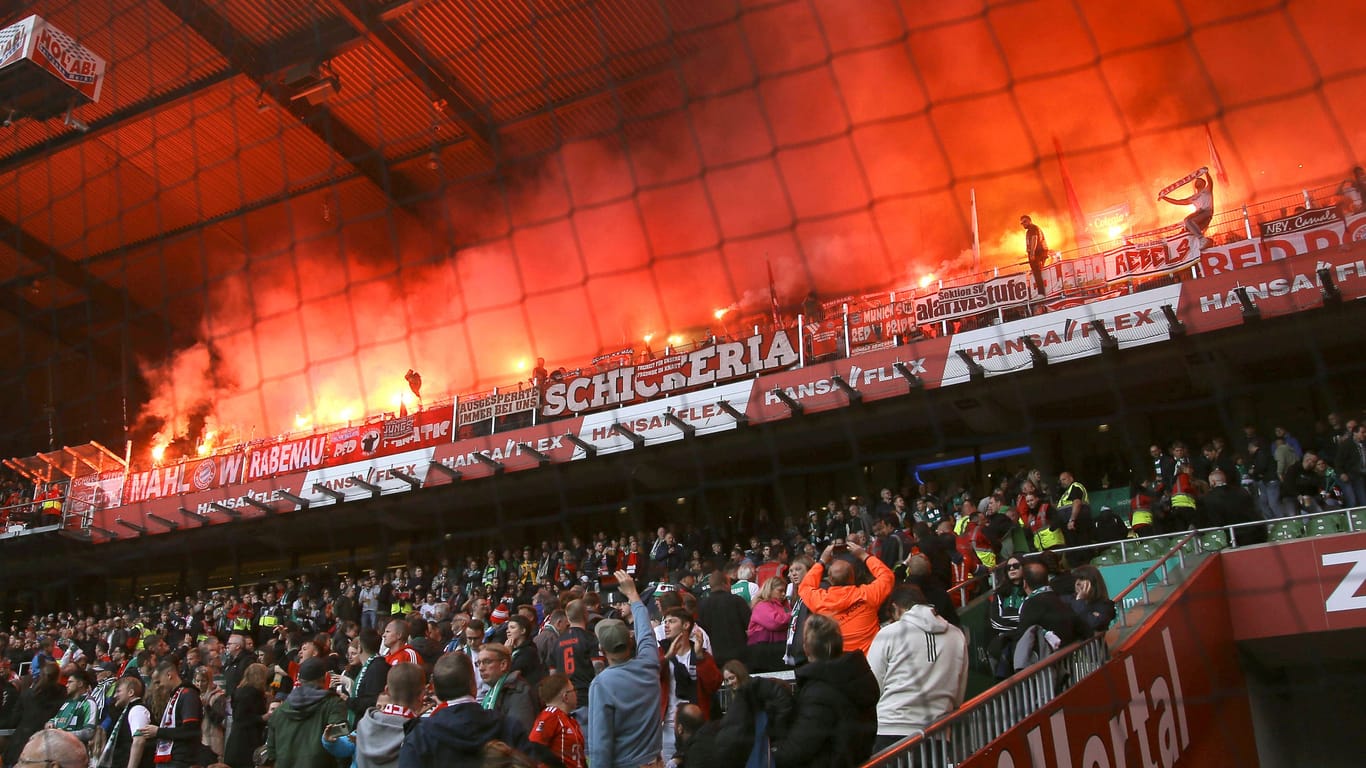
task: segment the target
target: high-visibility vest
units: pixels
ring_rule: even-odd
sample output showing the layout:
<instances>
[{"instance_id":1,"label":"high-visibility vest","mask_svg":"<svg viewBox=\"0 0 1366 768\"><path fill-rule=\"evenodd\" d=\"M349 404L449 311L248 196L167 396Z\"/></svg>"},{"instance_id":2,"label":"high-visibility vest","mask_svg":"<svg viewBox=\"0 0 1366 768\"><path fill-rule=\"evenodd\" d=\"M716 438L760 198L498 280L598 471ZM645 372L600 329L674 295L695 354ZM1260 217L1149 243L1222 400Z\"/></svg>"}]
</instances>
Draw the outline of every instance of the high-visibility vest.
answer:
<instances>
[{"instance_id":1,"label":"high-visibility vest","mask_svg":"<svg viewBox=\"0 0 1366 768\"><path fill-rule=\"evenodd\" d=\"M1060 547L1065 545L1065 536L1062 530L1055 530L1049 526L1041 529L1035 534L1034 543L1036 549L1043 551L1055 547Z\"/></svg>"},{"instance_id":2,"label":"high-visibility vest","mask_svg":"<svg viewBox=\"0 0 1366 768\"><path fill-rule=\"evenodd\" d=\"M260 626L265 627L272 627L278 625L279 621L278 617L272 614L266 614L261 617L259 621Z\"/></svg>"},{"instance_id":3,"label":"high-visibility vest","mask_svg":"<svg viewBox=\"0 0 1366 768\"><path fill-rule=\"evenodd\" d=\"M233 631L244 631L250 629L250 618L240 615L233 619L231 627Z\"/></svg>"}]
</instances>

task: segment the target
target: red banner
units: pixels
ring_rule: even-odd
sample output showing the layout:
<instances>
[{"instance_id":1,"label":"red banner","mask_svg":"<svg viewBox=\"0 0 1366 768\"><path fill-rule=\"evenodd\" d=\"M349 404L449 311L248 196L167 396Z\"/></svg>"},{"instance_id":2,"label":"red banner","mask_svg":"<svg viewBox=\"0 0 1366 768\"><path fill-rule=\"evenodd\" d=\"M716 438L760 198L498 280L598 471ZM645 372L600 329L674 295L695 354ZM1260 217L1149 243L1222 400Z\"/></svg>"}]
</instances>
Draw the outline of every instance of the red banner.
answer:
<instances>
[{"instance_id":1,"label":"red banner","mask_svg":"<svg viewBox=\"0 0 1366 768\"><path fill-rule=\"evenodd\" d=\"M1239 617L1234 630L1236 640L1244 640L1366 627L1366 532L1281 543L1273 547L1239 549L1223 553L1231 613Z\"/></svg>"},{"instance_id":2,"label":"red banner","mask_svg":"<svg viewBox=\"0 0 1366 768\"><path fill-rule=\"evenodd\" d=\"M565 381L553 382L546 387L542 412L547 416L576 413L623 405L767 371L789 367L798 363L798 354L792 338L794 331L779 329L735 342L722 342L634 366L627 366Z\"/></svg>"},{"instance_id":3,"label":"red banner","mask_svg":"<svg viewBox=\"0 0 1366 768\"><path fill-rule=\"evenodd\" d=\"M1323 304L1323 293L1319 282L1318 269L1327 268L1344 300L1352 300L1366 295L1366 247L1358 245L1345 250L1333 248L1181 284L1179 315L1191 332L1202 332L1242 324L1242 306L1236 289L1243 288L1264 317L1282 315L1318 307Z\"/></svg>"},{"instance_id":4,"label":"red banner","mask_svg":"<svg viewBox=\"0 0 1366 768\"><path fill-rule=\"evenodd\" d=\"M503 465L505 472L539 467L539 458L524 448L530 448L549 457L553 462L568 461L574 457L575 445L565 438L565 434L577 434L582 424L582 419L572 418L485 437L478 437L438 446L431 461L447 468L447 472L432 469L427 472L423 487L430 487L448 484L455 481L449 472L458 472L463 479L491 476L496 472L492 466L477 458L476 453Z\"/></svg>"},{"instance_id":5,"label":"red banner","mask_svg":"<svg viewBox=\"0 0 1366 768\"><path fill-rule=\"evenodd\" d=\"M1331 209L1315 209L1319 213L1311 212L1261 225L1264 235L1262 239L1247 239L1202 251L1200 258L1201 274L1207 277L1266 264L1337 247L1341 245L1366 239L1366 213L1348 217L1345 222L1336 218L1336 212ZM1331 216L1321 212L1326 210Z\"/></svg>"},{"instance_id":6,"label":"red banner","mask_svg":"<svg viewBox=\"0 0 1366 768\"><path fill-rule=\"evenodd\" d=\"M123 468L97 473L74 477L70 483L69 496L72 511L77 514L89 514L92 510L107 509L119 506L122 503L126 472Z\"/></svg>"},{"instance_id":7,"label":"red banner","mask_svg":"<svg viewBox=\"0 0 1366 768\"><path fill-rule=\"evenodd\" d=\"M759 422L790 417L789 407L773 392L777 388L801 404L807 412L818 412L846 406L850 397L832 381L836 374L869 401L905 395L911 384L895 366L900 363L927 387L937 387L943 376L945 361L950 341L946 338L936 338L894 348L872 352L850 359L812 365L797 369L763 376L758 379L749 399L747 414L752 421Z\"/></svg>"},{"instance_id":8,"label":"red banner","mask_svg":"<svg viewBox=\"0 0 1366 768\"><path fill-rule=\"evenodd\" d=\"M241 480L245 453L241 451L232 451L223 454L202 458L185 460L173 465L129 474L123 485L121 504L134 504L153 499L171 497L193 492L223 487Z\"/></svg>"},{"instance_id":9,"label":"red banner","mask_svg":"<svg viewBox=\"0 0 1366 768\"><path fill-rule=\"evenodd\" d=\"M1105 665L960 765L965 766L1053 766L1057 768L1081 768L1089 766L1257 765L1256 745L1244 679L1238 662L1220 558L1210 558L1189 579Z\"/></svg>"},{"instance_id":10,"label":"red banner","mask_svg":"<svg viewBox=\"0 0 1366 768\"><path fill-rule=\"evenodd\" d=\"M99 528L122 537L135 535L135 531L119 523L126 521L145 528L148 534L234 522L236 518L217 508L216 504L233 511L236 516L245 519L258 518L268 514L250 503L248 499L274 507L277 512L291 512L296 506L282 496L282 492L300 495L306 474L297 472L280 476L169 497L151 499L145 502L109 509L96 510L92 518L91 537L98 542L110 540ZM194 513L187 516L181 509ZM148 516L155 515L160 521Z\"/></svg>"},{"instance_id":11,"label":"red banner","mask_svg":"<svg viewBox=\"0 0 1366 768\"><path fill-rule=\"evenodd\" d=\"M510 392L494 393L476 397L460 398L458 404L458 422L460 426L481 422L512 414L533 411L540 405L540 391L535 386Z\"/></svg>"},{"instance_id":12,"label":"red banner","mask_svg":"<svg viewBox=\"0 0 1366 768\"><path fill-rule=\"evenodd\" d=\"M338 428L327 433L252 448L247 459L243 480L252 481L278 474L330 467L398 453L419 448L448 444L452 438L453 405L445 405L406 416L392 417L358 426Z\"/></svg>"}]
</instances>

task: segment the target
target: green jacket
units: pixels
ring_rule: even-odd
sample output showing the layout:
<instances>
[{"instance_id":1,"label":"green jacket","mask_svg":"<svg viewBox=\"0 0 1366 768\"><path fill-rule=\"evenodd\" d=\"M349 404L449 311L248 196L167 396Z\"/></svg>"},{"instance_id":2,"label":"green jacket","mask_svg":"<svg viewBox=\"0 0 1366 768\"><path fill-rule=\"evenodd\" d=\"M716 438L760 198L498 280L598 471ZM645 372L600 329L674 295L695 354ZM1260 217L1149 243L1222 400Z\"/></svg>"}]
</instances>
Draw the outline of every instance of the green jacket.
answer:
<instances>
[{"instance_id":1,"label":"green jacket","mask_svg":"<svg viewBox=\"0 0 1366 768\"><path fill-rule=\"evenodd\" d=\"M324 750L321 740L325 727L331 723L347 723L345 704L336 693L311 685L299 684L292 690L284 703L270 717L267 744L268 761L280 768L336 768L338 762Z\"/></svg>"}]
</instances>

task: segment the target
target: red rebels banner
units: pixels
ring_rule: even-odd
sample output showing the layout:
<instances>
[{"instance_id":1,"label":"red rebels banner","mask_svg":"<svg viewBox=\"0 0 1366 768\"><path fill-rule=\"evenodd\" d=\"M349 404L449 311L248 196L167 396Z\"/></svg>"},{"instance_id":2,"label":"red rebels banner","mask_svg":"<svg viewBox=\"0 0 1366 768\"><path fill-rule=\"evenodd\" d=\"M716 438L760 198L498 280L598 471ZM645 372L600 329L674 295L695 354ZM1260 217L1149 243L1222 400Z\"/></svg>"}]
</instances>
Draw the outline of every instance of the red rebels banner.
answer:
<instances>
[{"instance_id":1,"label":"red rebels banner","mask_svg":"<svg viewBox=\"0 0 1366 768\"><path fill-rule=\"evenodd\" d=\"M245 455L243 451L233 451L203 458L185 460L173 465L129 474L122 487L122 499L114 501L114 506L134 504L153 499L177 496L188 493L222 487L240 481Z\"/></svg>"},{"instance_id":2,"label":"red rebels banner","mask_svg":"<svg viewBox=\"0 0 1366 768\"><path fill-rule=\"evenodd\" d=\"M252 448L246 462L244 480L252 481L279 474L329 467L399 453L413 449L448 444L452 438L454 405L446 405L399 417L391 417L359 426L338 428L328 433Z\"/></svg>"},{"instance_id":3,"label":"red rebels banner","mask_svg":"<svg viewBox=\"0 0 1366 768\"><path fill-rule=\"evenodd\" d=\"M1296 216L1261 224L1262 239L1248 239L1205 250L1199 260L1202 276L1210 276L1284 260L1288 258L1334 248L1344 244L1366 239L1366 214L1358 214L1339 221L1333 209L1316 209Z\"/></svg>"},{"instance_id":4,"label":"red rebels banner","mask_svg":"<svg viewBox=\"0 0 1366 768\"><path fill-rule=\"evenodd\" d=\"M942 377L950 342L948 338L934 338L908 345L867 353L854 358L815 365L760 377L754 387L748 403L747 414L751 421L760 422L790 417L790 410L774 392L775 388L798 401L807 412L819 412L847 406L850 397L832 381L836 374L870 401L905 395L912 384L897 367L898 362L927 387L938 387Z\"/></svg>"},{"instance_id":5,"label":"red rebels banner","mask_svg":"<svg viewBox=\"0 0 1366 768\"><path fill-rule=\"evenodd\" d=\"M1243 288L1264 317L1277 316L1322 306L1323 296L1318 270L1327 268L1344 300L1352 300L1366 295L1366 242L1346 249L1333 248L1185 283L1181 287L1179 315L1191 332L1202 332L1242 324L1242 307L1236 289Z\"/></svg>"},{"instance_id":6,"label":"red rebels banner","mask_svg":"<svg viewBox=\"0 0 1366 768\"><path fill-rule=\"evenodd\" d=\"M1047 766L1055 768L1087 768L1097 766L1237 766L1258 764L1245 682L1233 640L1232 619L1226 602L1221 559L1208 559L1139 632L1118 649L1109 662L960 765L984 768Z\"/></svg>"}]
</instances>

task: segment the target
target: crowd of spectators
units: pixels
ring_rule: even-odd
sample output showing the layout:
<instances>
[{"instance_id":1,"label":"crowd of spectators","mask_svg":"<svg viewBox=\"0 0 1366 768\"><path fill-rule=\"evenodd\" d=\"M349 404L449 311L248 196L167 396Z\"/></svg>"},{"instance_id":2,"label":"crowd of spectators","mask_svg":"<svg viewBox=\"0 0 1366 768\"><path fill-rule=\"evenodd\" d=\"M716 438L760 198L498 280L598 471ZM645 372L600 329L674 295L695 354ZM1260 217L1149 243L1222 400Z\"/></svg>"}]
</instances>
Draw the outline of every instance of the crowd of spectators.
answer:
<instances>
[{"instance_id":1,"label":"crowd of spectators","mask_svg":"<svg viewBox=\"0 0 1366 768\"><path fill-rule=\"evenodd\" d=\"M1116 615L1099 570L1085 563L1087 550L1055 551L1121 536L1267 518L1365 500L1366 424L1331 413L1305 440L1278 426L1266 440L1248 426L1236 455L1217 437L1192 456L1183 442L1155 446L1134 474L1132 521L1090 507L1088 491L1071 472L1020 471L985 492L941 491L935 483L813 509L801 520L756 514L742 532L694 526L578 537L380 572L313 574L126 605L107 604L31 617L0 635L0 728L5 766L17 765L30 741L52 754L67 736L100 765L238 766L437 765L745 765L762 753L779 766L851 765L956 709L964 697L969 652L956 610L974 594L988 593L990 653L997 675L1004 678L1057 648L1106 630ZM791 670L792 685L759 674Z\"/></svg>"}]
</instances>

